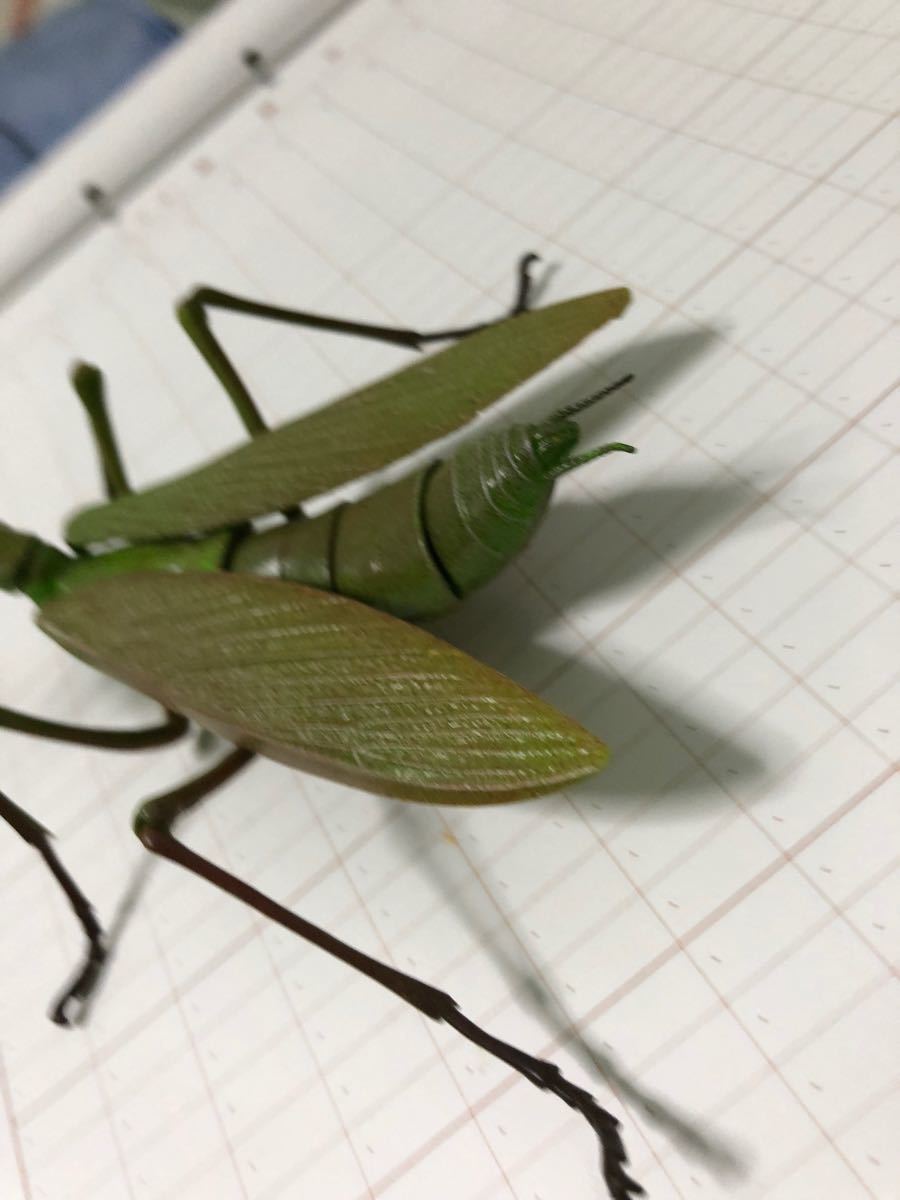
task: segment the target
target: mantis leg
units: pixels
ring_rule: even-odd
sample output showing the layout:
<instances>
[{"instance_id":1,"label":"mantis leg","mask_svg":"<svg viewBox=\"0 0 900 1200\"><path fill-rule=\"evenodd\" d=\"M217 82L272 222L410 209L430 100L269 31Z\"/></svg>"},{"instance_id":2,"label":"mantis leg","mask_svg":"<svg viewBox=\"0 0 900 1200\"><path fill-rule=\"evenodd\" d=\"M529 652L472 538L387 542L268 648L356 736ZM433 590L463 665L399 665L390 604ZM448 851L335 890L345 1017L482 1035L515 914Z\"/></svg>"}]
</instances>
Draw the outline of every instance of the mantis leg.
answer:
<instances>
[{"instance_id":1,"label":"mantis leg","mask_svg":"<svg viewBox=\"0 0 900 1200\"><path fill-rule=\"evenodd\" d=\"M429 333L346 320L258 302L208 287L199 287L178 305L176 311L179 322L223 386L249 435L255 438L268 428L245 384L209 324L207 310L216 308L309 328L364 337L418 349L432 341L457 339L484 328L489 322ZM527 254L518 263L517 290L513 305L505 317L517 315L527 309L532 287L530 268L538 260L535 254Z\"/></svg>"},{"instance_id":2,"label":"mantis leg","mask_svg":"<svg viewBox=\"0 0 900 1200\"><path fill-rule=\"evenodd\" d=\"M78 1021L78 1016L96 987L109 953L109 944L92 906L57 856L51 842L52 834L0 790L0 819L5 820L24 840L38 851L65 894L86 937L87 947L84 958L71 980L52 1004L49 1015L54 1022L63 1026L69 1026ZM187 786L195 802L221 784L243 764L227 759ZM181 722L182 730L187 722L171 713L169 724L173 729ZM123 745L97 740L88 744L127 748ZM63 736L63 740L76 740L68 735L42 733L42 736ZM62 726L65 731L74 727Z\"/></svg>"},{"instance_id":3,"label":"mantis leg","mask_svg":"<svg viewBox=\"0 0 900 1200\"><path fill-rule=\"evenodd\" d=\"M188 723L182 715L167 712L165 722L159 725L135 730L105 729L73 725L35 717L0 705L0 727L42 738L113 750L136 750L161 746L177 740L187 731Z\"/></svg>"},{"instance_id":4,"label":"mantis leg","mask_svg":"<svg viewBox=\"0 0 900 1200\"><path fill-rule=\"evenodd\" d=\"M51 844L49 831L0 791L0 817L37 850L65 893L85 934L87 947L84 961L73 980L51 1009L51 1019L64 1026L71 1023L70 1004L83 1002L95 986L107 955L103 932L92 907L56 855ZM0 727L48 739L113 750L134 750L160 746L178 739L186 732L189 723L183 716L167 712L164 724L137 730L99 729L72 725L38 718L0 706Z\"/></svg>"},{"instance_id":5,"label":"mantis leg","mask_svg":"<svg viewBox=\"0 0 900 1200\"><path fill-rule=\"evenodd\" d=\"M109 418L105 396L105 387L102 373L97 366L79 361L72 369L71 382L85 409L90 423L102 469L108 498L113 499L129 494L132 490L127 480L116 437Z\"/></svg>"},{"instance_id":6,"label":"mantis leg","mask_svg":"<svg viewBox=\"0 0 900 1200\"><path fill-rule=\"evenodd\" d=\"M37 850L64 892L84 932L88 945L84 963L72 983L51 1009L50 1018L58 1024L67 1025L72 1022L67 1009L71 1000L80 1000L89 993L95 984L107 954L103 931L90 904L59 859L52 846L50 832L0 791L0 816L29 844Z\"/></svg>"},{"instance_id":7,"label":"mantis leg","mask_svg":"<svg viewBox=\"0 0 900 1200\"><path fill-rule=\"evenodd\" d=\"M188 869L269 918L377 982L433 1020L449 1024L463 1036L508 1065L540 1089L549 1091L582 1115L598 1135L601 1151L601 1168L612 1200L628 1200L645 1192L626 1172L627 1157L619 1131L617 1119L597 1104L589 1093L568 1081L554 1064L534 1057L498 1039L462 1015L453 997L360 951L289 910L230 873L190 850L171 833L176 819L250 761L252 753L238 748L225 757L215 769L171 792L142 804L135 817L135 831L146 848ZM214 784L208 781L218 772Z\"/></svg>"}]
</instances>

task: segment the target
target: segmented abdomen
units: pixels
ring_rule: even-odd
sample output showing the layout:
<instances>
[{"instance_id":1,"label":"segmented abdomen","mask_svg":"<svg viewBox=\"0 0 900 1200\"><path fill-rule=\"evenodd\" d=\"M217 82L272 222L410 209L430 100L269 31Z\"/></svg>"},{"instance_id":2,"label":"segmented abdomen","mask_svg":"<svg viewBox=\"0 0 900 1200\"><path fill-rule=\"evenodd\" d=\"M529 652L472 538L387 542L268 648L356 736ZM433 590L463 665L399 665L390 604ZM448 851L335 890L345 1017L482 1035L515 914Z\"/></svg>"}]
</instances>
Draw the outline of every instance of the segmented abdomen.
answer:
<instances>
[{"instance_id":1,"label":"segmented abdomen","mask_svg":"<svg viewBox=\"0 0 900 1200\"><path fill-rule=\"evenodd\" d=\"M249 535L237 546L230 565L234 571L275 576L335 591L407 619L424 619L446 613L459 599L489 580L524 547L543 513L554 483L537 459L527 427L513 426L464 443L453 455L385 487L356 503L340 506L316 518L295 520L262 533Z\"/></svg>"}]
</instances>

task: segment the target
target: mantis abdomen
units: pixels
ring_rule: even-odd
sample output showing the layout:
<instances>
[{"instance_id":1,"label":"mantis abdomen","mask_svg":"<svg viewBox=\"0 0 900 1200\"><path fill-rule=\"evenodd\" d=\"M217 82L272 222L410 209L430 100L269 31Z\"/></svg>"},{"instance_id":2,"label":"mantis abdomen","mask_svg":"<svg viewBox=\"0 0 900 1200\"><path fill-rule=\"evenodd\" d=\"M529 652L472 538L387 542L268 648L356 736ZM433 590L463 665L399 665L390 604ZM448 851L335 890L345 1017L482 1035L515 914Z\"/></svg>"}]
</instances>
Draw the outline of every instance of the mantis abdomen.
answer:
<instances>
[{"instance_id":1,"label":"mantis abdomen","mask_svg":"<svg viewBox=\"0 0 900 1200\"><path fill-rule=\"evenodd\" d=\"M443 614L467 594L490 579L523 548L543 514L563 457L577 440L578 430L572 422L552 419L539 426L512 426L463 444L449 459L431 464L353 504L344 504L315 518L294 520L265 532L248 534L234 551L229 567L236 572L270 575L334 591L406 619L423 619Z\"/></svg>"},{"instance_id":2,"label":"mantis abdomen","mask_svg":"<svg viewBox=\"0 0 900 1200\"><path fill-rule=\"evenodd\" d=\"M229 571L293 581L352 598L400 618L418 620L439 616L493 577L524 548L541 519L558 476L601 454L633 448L616 442L572 457L580 428L568 418L610 391L606 389L536 424L496 430L462 444L449 459L434 462L356 502L340 505L312 519L299 515L268 530L224 530L199 540L138 544L91 557L70 558L36 538L0 526L0 587L23 590L39 603L91 581L139 571Z\"/></svg>"}]
</instances>

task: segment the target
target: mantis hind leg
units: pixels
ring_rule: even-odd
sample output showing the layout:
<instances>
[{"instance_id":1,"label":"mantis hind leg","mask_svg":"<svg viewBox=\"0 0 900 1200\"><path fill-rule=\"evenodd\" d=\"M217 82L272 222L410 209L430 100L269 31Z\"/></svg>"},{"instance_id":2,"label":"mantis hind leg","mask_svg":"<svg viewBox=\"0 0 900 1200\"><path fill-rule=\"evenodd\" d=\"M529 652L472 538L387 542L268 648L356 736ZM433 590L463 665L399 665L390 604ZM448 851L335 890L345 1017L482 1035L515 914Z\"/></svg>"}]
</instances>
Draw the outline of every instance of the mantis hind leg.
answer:
<instances>
[{"instance_id":1,"label":"mantis hind leg","mask_svg":"<svg viewBox=\"0 0 900 1200\"><path fill-rule=\"evenodd\" d=\"M175 821L248 763L253 756L248 750L236 749L222 759L216 767L172 792L144 803L135 815L135 831L148 849L186 868L386 988L431 1019L454 1027L461 1035L518 1072L538 1088L550 1092L583 1116L598 1137L601 1153L601 1169L612 1200L629 1200L645 1191L626 1171L627 1159L617 1119L599 1105L589 1093L568 1081L554 1064L532 1056L495 1037L464 1016L452 996L367 955L291 911L242 880L193 852L175 837L171 831Z\"/></svg>"},{"instance_id":2,"label":"mantis hind leg","mask_svg":"<svg viewBox=\"0 0 900 1200\"><path fill-rule=\"evenodd\" d=\"M79 361L72 369L71 382L87 413L103 473L107 497L113 499L129 494L132 490L128 482L116 437L108 415L103 376L99 368L92 364Z\"/></svg>"},{"instance_id":3,"label":"mantis hind leg","mask_svg":"<svg viewBox=\"0 0 900 1200\"><path fill-rule=\"evenodd\" d=\"M199 287L185 298L176 308L177 317L188 336L223 386L248 434L253 438L267 431L268 427L246 385L209 324L208 309L219 309L314 329L363 337L417 349L433 341L454 340L475 332L494 322L486 322L445 330L426 332L352 321L259 302L209 287ZM529 253L520 258L517 268L517 285L513 304L500 320L528 310L533 287L531 268L538 260L537 254Z\"/></svg>"}]
</instances>

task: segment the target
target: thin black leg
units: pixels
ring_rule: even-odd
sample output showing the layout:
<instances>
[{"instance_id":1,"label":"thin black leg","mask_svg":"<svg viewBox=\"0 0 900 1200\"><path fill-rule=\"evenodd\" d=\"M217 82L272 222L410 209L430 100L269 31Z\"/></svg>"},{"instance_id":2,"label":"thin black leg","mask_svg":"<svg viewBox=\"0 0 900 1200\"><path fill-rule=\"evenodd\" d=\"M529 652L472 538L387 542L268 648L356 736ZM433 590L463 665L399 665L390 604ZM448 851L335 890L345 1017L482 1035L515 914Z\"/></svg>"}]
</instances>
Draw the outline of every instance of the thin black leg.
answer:
<instances>
[{"instance_id":1,"label":"thin black leg","mask_svg":"<svg viewBox=\"0 0 900 1200\"><path fill-rule=\"evenodd\" d=\"M69 900L87 940L87 949L83 960L70 981L51 1006L50 1017L57 1024L69 1026L78 1021L80 1013L87 1004L99 980L109 952L109 944L92 906L58 858L51 844L51 835L48 830L0 791L0 815L21 837L38 851ZM248 752L238 751L189 784L171 794L175 797L187 792L195 803L207 795L232 775L253 757Z\"/></svg>"},{"instance_id":2,"label":"thin black leg","mask_svg":"<svg viewBox=\"0 0 900 1200\"><path fill-rule=\"evenodd\" d=\"M529 310L534 288L534 283L530 268L540 260L539 256L533 253L528 253L522 257L517 265L517 281L514 302L508 311L500 320L509 319ZM442 340L458 339L481 330L496 322L481 322L468 326L418 335L420 347L430 342Z\"/></svg>"},{"instance_id":3,"label":"thin black leg","mask_svg":"<svg viewBox=\"0 0 900 1200\"><path fill-rule=\"evenodd\" d=\"M180 715L167 712L165 722L161 725L135 730L105 729L73 725L36 717L15 710L0 706L0 727L42 738L113 750L138 750L161 746L179 739L187 731L188 721Z\"/></svg>"},{"instance_id":4,"label":"thin black leg","mask_svg":"<svg viewBox=\"0 0 900 1200\"><path fill-rule=\"evenodd\" d=\"M65 894L85 935L88 945L83 965L65 992L51 1008L51 1019L58 1024L67 1025L71 1023L70 1007L73 1002L78 1004L94 985L106 956L106 947L102 929L90 904L57 856L51 844L49 831L0 791L0 815L24 840L38 851Z\"/></svg>"},{"instance_id":5,"label":"thin black leg","mask_svg":"<svg viewBox=\"0 0 900 1200\"><path fill-rule=\"evenodd\" d=\"M49 831L0 791L0 817L38 851L67 897L88 941L85 957L73 978L50 1009L51 1020L61 1025L69 1025L76 1019L78 1010L96 986L108 953L108 948L103 931L90 904L60 861L51 844ZM160 746L176 740L186 732L189 723L183 716L168 712L164 724L139 730L98 729L71 725L34 717L0 706L0 727L42 738L113 750L137 750Z\"/></svg>"},{"instance_id":6,"label":"thin black leg","mask_svg":"<svg viewBox=\"0 0 900 1200\"><path fill-rule=\"evenodd\" d=\"M142 805L135 816L135 830L146 848L188 869L383 986L433 1020L446 1022L475 1044L513 1068L540 1089L549 1091L581 1114L596 1132L601 1146L601 1168L612 1200L627 1200L643 1194L643 1188L626 1173L627 1158L616 1118L599 1106L589 1093L566 1080L555 1065L534 1057L494 1037L464 1016L451 996L361 952L271 899L241 880L192 851L174 837L171 828L178 817L208 795L213 788L242 768L252 757L248 751L236 750L223 759L216 769L170 793ZM219 772L211 787L207 781Z\"/></svg>"}]
</instances>

